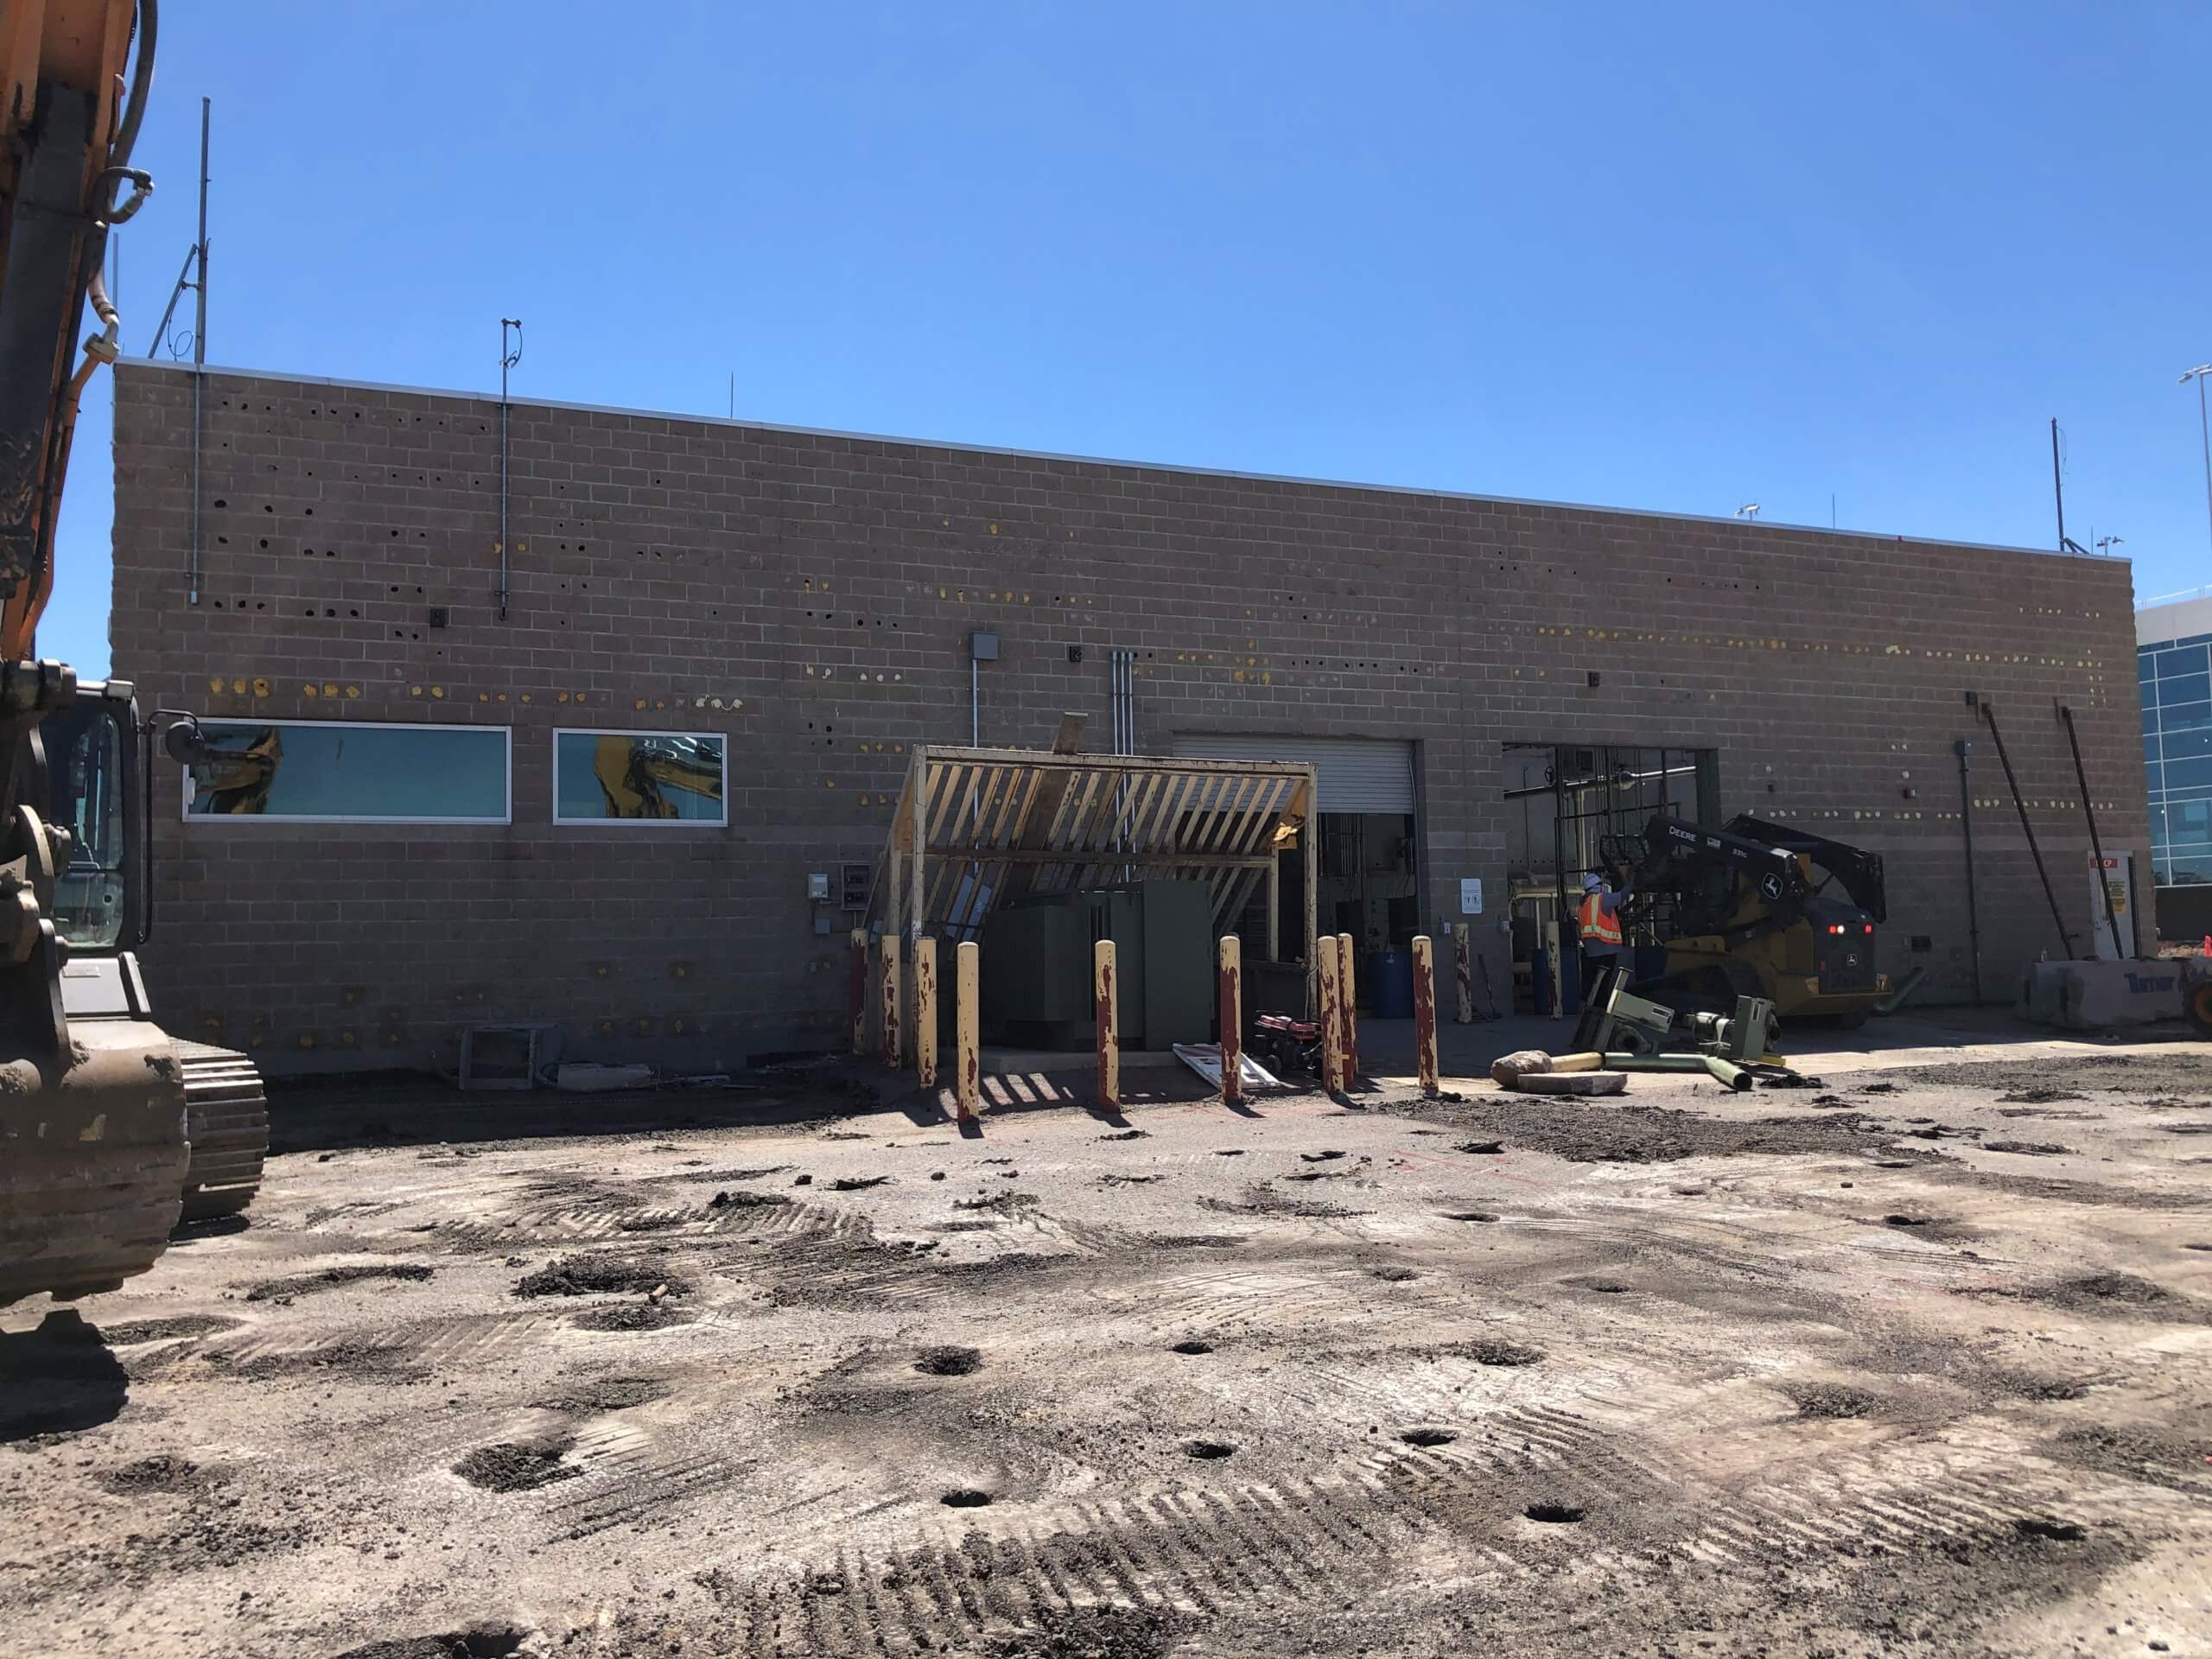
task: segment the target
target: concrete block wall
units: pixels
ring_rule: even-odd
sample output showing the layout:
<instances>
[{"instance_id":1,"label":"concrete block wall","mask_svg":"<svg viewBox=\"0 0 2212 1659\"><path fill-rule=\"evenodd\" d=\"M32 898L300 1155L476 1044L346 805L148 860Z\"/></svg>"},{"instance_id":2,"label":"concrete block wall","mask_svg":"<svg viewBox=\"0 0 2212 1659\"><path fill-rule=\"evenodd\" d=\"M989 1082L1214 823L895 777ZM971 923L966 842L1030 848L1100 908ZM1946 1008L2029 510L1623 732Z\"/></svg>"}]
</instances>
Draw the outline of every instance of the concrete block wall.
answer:
<instances>
[{"instance_id":1,"label":"concrete block wall","mask_svg":"<svg viewBox=\"0 0 2212 1659\"><path fill-rule=\"evenodd\" d=\"M498 405L479 397L219 372L207 377L200 600L191 604L191 373L136 362L117 372L114 670L155 702L222 715L494 722L515 728L513 824L444 829L179 822L174 770L158 780L159 929L147 966L159 1002L179 1029L253 1047L270 1070L425 1063L449 1055L461 1025L497 1019L562 1020L575 1052L709 1066L837 1040L844 990L842 931L816 936L804 877L879 853L913 744L968 741L969 631L998 632L977 715L985 745L1043 745L1063 709L1086 709L1105 746L1109 647L1135 652L1138 747L1160 753L1184 730L1402 737L1415 742L1426 909L1452 920L1463 874L1503 888L1504 743L1524 741L1714 747L1725 807L1786 817L1885 854L1892 897L1882 967L1929 966L1935 998L1971 995L1956 737L1971 737L1984 982L2006 997L2020 965L2058 941L1970 691L1994 702L2076 942L2088 931L2088 837L2053 698L2075 707L2104 839L2148 869L2129 568L2125 563L1783 527L1087 461L563 405L512 406L509 614L499 618ZM553 827L549 734L560 724L728 733L731 823L719 830ZM1504 984L1504 942L1484 931L1494 978Z\"/></svg>"}]
</instances>

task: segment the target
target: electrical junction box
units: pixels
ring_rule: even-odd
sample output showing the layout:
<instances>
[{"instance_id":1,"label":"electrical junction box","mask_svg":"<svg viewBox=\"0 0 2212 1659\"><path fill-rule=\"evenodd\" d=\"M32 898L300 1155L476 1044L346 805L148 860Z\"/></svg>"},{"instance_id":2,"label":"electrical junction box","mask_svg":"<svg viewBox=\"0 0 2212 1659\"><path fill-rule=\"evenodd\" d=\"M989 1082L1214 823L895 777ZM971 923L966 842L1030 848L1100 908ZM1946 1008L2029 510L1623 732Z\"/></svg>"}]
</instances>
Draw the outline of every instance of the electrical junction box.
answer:
<instances>
[{"instance_id":1,"label":"electrical junction box","mask_svg":"<svg viewBox=\"0 0 2212 1659\"><path fill-rule=\"evenodd\" d=\"M868 906L874 871L872 864L861 862L848 862L841 866L842 908L849 912L865 912Z\"/></svg>"},{"instance_id":2,"label":"electrical junction box","mask_svg":"<svg viewBox=\"0 0 2212 1659\"><path fill-rule=\"evenodd\" d=\"M971 659L978 663L999 660L999 638L995 632L976 631L970 633L969 639Z\"/></svg>"},{"instance_id":3,"label":"electrical junction box","mask_svg":"<svg viewBox=\"0 0 2212 1659\"><path fill-rule=\"evenodd\" d=\"M807 897L810 901L826 902L830 899L830 879L827 873L809 874L807 880Z\"/></svg>"}]
</instances>

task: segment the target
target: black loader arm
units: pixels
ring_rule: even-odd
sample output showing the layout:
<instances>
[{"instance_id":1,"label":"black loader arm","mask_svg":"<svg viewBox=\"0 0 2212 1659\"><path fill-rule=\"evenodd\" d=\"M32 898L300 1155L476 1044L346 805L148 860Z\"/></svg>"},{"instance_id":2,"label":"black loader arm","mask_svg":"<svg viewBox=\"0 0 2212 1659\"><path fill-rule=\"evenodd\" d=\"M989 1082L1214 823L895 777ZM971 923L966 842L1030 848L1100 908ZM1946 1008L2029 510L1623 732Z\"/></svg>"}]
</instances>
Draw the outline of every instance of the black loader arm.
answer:
<instances>
[{"instance_id":1,"label":"black loader arm","mask_svg":"<svg viewBox=\"0 0 2212 1659\"><path fill-rule=\"evenodd\" d=\"M1880 855L1792 827L1781 825L1749 815L1739 815L1729 820L1724 833L1803 856L1830 873L1857 906L1864 910L1878 923L1886 921L1884 863Z\"/></svg>"}]
</instances>

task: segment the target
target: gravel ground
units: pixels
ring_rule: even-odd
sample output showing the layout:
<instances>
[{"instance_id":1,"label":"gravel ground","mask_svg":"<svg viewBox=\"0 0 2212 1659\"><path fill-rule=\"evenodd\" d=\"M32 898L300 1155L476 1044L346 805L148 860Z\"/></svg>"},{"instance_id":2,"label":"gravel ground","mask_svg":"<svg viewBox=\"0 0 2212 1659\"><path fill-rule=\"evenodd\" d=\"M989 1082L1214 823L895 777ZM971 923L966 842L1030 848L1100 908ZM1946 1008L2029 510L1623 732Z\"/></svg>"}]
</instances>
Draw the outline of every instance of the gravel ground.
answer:
<instances>
[{"instance_id":1,"label":"gravel ground","mask_svg":"<svg viewBox=\"0 0 2212 1659\"><path fill-rule=\"evenodd\" d=\"M410 1659L524 1655L1421 1655L1951 1656L2212 1654L2212 1050L2175 1045L1908 1069L1854 1062L1812 1087L1732 1096L1701 1080L1638 1076L1623 1103L1539 1101L1471 1084L1438 1103L1377 1090L1349 1109L1313 1096L1137 1107L1126 1124L1047 1104L992 1116L976 1137L894 1110L743 1128L283 1154L250 1217L181 1241L151 1274L69 1313L29 1302L0 1315L0 1607L9 1653Z\"/></svg>"}]
</instances>

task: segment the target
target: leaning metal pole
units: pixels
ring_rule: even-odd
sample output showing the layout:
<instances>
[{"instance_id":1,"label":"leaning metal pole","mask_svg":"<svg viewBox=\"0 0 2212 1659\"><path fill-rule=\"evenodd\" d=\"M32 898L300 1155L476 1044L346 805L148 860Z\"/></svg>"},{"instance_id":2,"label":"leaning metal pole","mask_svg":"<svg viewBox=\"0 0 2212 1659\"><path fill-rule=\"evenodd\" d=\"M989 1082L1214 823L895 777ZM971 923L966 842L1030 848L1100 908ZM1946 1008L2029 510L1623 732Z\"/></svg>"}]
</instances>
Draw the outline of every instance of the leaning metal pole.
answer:
<instances>
[{"instance_id":1,"label":"leaning metal pole","mask_svg":"<svg viewBox=\"0 0 2212 1659\"><path fill-rule=\"evenodd\" d=\"M2046 868L2025 808L2024 803L1991 704L1984 701L1979 711L1990 729L2015 806L2068 959L2074 959L2076 952L2063 922Z\"/></svg>"},{"instance_id":2,"label":"leaning metal pole","mask_svg":"<svg viewBox=\"0 0 2212 1659\"><path fill-rule=\"evenodd\" d=\"M2066 728L2092 844L2098 887L2102 897L2114 954L2121 950L2112 894L2112 885L2105 873L2107 869L2094 807L2090 796L2078 740L2074 715L2070 706L2060 703L2057 711Z\"/></svg>"}]
</instances>

